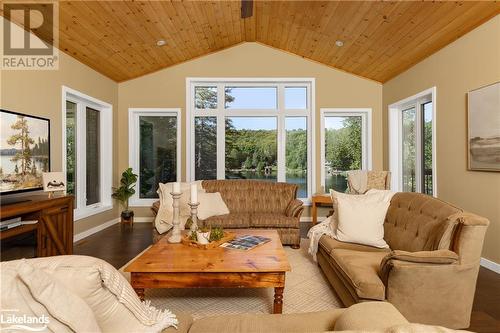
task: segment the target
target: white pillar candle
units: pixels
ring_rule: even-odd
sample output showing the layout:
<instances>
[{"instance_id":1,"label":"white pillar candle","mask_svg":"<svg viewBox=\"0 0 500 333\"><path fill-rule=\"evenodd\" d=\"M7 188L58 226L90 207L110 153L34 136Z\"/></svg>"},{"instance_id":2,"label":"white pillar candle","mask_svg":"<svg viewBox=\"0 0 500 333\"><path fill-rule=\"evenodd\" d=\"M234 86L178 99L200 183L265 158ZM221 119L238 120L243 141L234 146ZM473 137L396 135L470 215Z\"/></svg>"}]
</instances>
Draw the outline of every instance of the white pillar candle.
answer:
<instances>
[{"instance_id":1,"label":"white pillar candle","mask_svg":"<svg viewBox=\"0 0 500 333\"><path fill-rule=\"evenodd\" d=\"M174 182L173 187L173 193L179 193L181 192L180 187L180 183L178 182Z\"/></svg>"},{"instance_id":2,"label":"white pillar candle","mask_svg":"<svg viewBox=\"0 0 500 333\"><path fill-rule=\"evenodd\" d=\"M191 191L191 203L196 203L198 202L197 193L198 189L197 188L197 184L191 184L190 193Z\"/></svg>"}]
</instances>

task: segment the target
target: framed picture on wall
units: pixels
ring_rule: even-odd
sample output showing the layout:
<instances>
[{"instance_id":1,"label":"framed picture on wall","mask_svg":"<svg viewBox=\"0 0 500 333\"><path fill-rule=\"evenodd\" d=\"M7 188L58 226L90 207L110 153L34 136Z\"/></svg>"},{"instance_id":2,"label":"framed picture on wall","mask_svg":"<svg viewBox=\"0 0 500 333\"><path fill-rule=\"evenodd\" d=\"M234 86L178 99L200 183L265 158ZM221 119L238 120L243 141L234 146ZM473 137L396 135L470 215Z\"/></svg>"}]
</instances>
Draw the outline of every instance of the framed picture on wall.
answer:
<instances>
[{"instance_id":1,"label":"framed picture on wall","mask_svg":"<svg viewBox=\"0 0 500 333\"><path fill-rule=\"evenodd\" d=\"M469 170L482 171L495 171L500 172L500 81L468 92L468 166Z\"/></svg>"}]
</instances>

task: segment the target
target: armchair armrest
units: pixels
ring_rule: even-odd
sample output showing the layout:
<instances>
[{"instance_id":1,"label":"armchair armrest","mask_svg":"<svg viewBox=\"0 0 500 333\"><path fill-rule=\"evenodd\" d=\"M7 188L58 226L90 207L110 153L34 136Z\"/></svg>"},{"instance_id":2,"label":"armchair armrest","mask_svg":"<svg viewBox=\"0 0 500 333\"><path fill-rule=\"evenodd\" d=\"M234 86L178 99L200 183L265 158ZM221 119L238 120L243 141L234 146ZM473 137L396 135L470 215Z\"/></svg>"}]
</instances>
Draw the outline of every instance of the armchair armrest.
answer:
<instances>
[{"instance_id":1,"label":"armchair armrest","mask_svg":"<svg viewBox=\"0 0 500 333\"><path fill-rule=\"evenodd\" d=\"M156 217L157 213L158 214L159 209L160 205L160 201L156 201L152 204L151 209Z\"/></svg>"},{"instance_id":2,"label":"armchair armrest","mask_svg":"<svg viewBox=\"0 0 500 333\"><path fill-rule=\"evenodd\" d=\"M448 250L422 251L414 252L410 252L398 250L394 250L382 259L380 266L380 277L386 286L391 269L396 265L402 266L403 265L429 264L434 265L448 265L458 263L459 257L455 252Z\"/></svg>"},{"instance_id":3,"label":"armchair armrest","mask_svg":"<svg viewBox=\"0 0 500 333\"><path fill-rule=\"evenodd\" d=\"M303 209L303 203L302 201L298 199L295 199L289 203L285 211L285 215L288 217L295 217L299 218L301 216Z\"/></svg>"}]
</instances>

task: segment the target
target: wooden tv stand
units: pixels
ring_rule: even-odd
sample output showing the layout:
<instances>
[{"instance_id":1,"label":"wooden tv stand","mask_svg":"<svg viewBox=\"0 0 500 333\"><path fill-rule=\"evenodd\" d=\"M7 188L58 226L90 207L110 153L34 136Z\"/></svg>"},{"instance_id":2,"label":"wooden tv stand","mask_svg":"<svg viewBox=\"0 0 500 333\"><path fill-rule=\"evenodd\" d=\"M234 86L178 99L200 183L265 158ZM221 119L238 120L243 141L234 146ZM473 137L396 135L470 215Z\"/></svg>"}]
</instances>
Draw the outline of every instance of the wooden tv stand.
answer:
<instances>
[{"instance_id":1,"label":"wooden tv stand","mask_svg":"<svg viewBox=\"0 0 500 333\"><path fill-rule=\"evenodd\" d=\"M36 256L41 257L59 255L68 255L73 253L73 214L74 196L65 196L49 198L45 195L25 197L30 200L12 204L4 205L0 207L0 220L4 220L17 217L21 217L24 220L35 220L39 223L32 224L28 224L2 231L0 231L0 240L2 240L26 233L35 231L37 243Z\"/></svg>"}]
</instances>

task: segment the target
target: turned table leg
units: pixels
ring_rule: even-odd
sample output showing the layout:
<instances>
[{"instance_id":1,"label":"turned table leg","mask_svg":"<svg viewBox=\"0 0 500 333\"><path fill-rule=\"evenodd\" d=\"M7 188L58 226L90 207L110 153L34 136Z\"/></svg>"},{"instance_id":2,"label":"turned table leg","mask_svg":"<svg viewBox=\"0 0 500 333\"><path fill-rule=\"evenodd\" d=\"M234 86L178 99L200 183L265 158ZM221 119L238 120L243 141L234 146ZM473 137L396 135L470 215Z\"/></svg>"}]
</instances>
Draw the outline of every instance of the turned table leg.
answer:
<instances>
[{"instance_id":1,"label":"turned table leg","mask_svg":"<svg viewBox=\"0 0 500 333\"><path fill-rule=\"evenodd\" d=\"M283 295L284 287L275 287L274 290L275 290L274 297L274 304L273 313L276 314L280 314L282 313L283 303Z\"/></svg>"},{"instance_id":2,"label":"turned table leg","mask_svg":"<svg viewBox=\"0 0 500 333\"><path fill-rule=\"evenodd\" d=\"M142 302L143 301L144 301L145 292L144 288L134 288L134 289L136 293Z\"/></svg>"}]
</instances>

